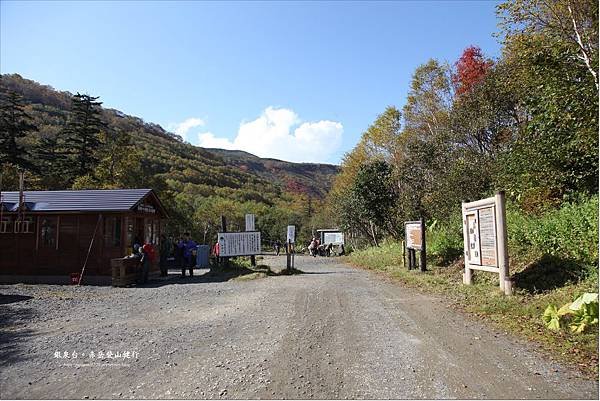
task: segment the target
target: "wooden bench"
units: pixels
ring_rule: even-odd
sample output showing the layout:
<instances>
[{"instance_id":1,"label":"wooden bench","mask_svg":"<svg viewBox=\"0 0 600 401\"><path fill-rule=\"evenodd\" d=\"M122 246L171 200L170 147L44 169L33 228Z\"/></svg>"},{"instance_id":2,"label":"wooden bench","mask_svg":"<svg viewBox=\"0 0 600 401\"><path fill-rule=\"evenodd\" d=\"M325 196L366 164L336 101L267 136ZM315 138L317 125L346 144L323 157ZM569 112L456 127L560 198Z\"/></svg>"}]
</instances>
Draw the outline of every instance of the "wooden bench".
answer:
<instances>
[{"instance_id":1,"label":"wooden bench","mask_svg":"<svg viewBox=\"0 0 600 401\"><path fill-rule=\"evenodd\" d=\"M135 284L138 277L140 267L141 268L139 259L135 258L120 258L111 260L112 276L112 286L117 287L122 287L130 285Z\"/></svg>"}]
</instances>

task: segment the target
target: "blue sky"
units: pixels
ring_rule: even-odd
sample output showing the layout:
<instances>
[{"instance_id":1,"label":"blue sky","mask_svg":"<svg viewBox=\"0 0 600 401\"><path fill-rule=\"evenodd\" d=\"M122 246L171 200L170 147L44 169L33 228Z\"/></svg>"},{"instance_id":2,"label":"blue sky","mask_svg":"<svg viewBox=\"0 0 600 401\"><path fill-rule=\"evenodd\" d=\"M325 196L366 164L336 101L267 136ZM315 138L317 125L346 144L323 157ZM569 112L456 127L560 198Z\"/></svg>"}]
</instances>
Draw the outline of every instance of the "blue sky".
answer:
<instances>
[{"instance_id":1,"label":"blue sky","mask_svg":"<svg viewBox=\"0 0 600 401\"><path fill-rule=\"evenodd\" d=\"M339 163L343 154L356 144L361 134L388 105L403 106L414 68L432 58L454 62L468 45L479 45L487 56L496 57L501 47L492 34L497 31L494 1L321 2L99 2L24 2L2 1L0 7L0 72L15 73L61 90L85 92L100 97L106 107L116 108L182 134L190 143L218 147L240 148L259 155L294 161L317 161Z\"/></svg>"}]
</instances>

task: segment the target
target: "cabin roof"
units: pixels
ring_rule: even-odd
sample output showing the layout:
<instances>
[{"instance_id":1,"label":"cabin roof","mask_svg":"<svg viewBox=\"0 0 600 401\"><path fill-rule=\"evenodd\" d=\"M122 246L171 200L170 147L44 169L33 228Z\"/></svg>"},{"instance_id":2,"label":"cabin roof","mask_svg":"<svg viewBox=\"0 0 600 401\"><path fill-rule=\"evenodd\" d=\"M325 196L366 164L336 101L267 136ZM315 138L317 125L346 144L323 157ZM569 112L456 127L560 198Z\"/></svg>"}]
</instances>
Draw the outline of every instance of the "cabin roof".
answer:
<instances>
[{"instance_id":1,"label":"cabin roof","mask_svg":"<svg viewBox=\"0 0 600 401\"><path fill-rule=\"evenodd\" d=\"M160 213L166 216L166 212L160 201L152 189L115 189L113 190L71 190L49 191L24 191L25 209L29 212L71 212L75 211L88 212L121 212L131 211L144 200L149 197L154 199ZM19 191L1 192L0 206L6 211L17 211L19 199Z\"/></svg>"}]
</instances>

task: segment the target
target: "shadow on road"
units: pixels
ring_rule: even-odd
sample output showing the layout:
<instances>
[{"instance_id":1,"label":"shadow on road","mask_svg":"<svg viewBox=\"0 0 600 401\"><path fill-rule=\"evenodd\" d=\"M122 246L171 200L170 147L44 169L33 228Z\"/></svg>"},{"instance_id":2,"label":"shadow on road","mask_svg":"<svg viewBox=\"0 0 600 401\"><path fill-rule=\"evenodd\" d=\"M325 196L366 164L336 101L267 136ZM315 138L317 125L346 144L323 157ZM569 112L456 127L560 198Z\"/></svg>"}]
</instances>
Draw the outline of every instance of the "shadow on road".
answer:
<instances>
[{"instance_id":1,"label":"shadow on road","mask_svg":"<svg viewBox=\"0 0 600 401\"><path fill-rule=\"evenodd\" d=\"M16 295L8 295L0 294L0 368L6 367L18 362L26 359L27 351L26 344L28 339L34 335L34 331L30 329L22 329L23 324L30 323L34 316L33 309L28 307L21 307L14 304L34 298L30 296Z\"/></svg>"}]
</instances>

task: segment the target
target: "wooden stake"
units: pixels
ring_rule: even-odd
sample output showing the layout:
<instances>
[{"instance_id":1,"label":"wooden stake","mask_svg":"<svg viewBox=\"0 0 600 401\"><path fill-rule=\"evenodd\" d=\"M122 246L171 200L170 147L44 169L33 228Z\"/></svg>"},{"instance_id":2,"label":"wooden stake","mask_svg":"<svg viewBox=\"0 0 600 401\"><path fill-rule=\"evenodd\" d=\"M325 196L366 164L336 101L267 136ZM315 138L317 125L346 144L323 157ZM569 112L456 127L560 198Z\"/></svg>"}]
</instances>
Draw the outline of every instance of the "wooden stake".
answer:
<instances>
[{"instance_id":1,"label":"wooden stake","mask_svg":"<svg viewBox=\"0 0 600 401\"><path fill-rule=\"evenodd\" d=\"M99 214L97 223L90 243L86 257L82 270L79 277L78 284L79 285L81 285L82 280L84 273L91 251L95 238L97 230L102 218L102 214Z\"/></svg>"}]
</instances>

